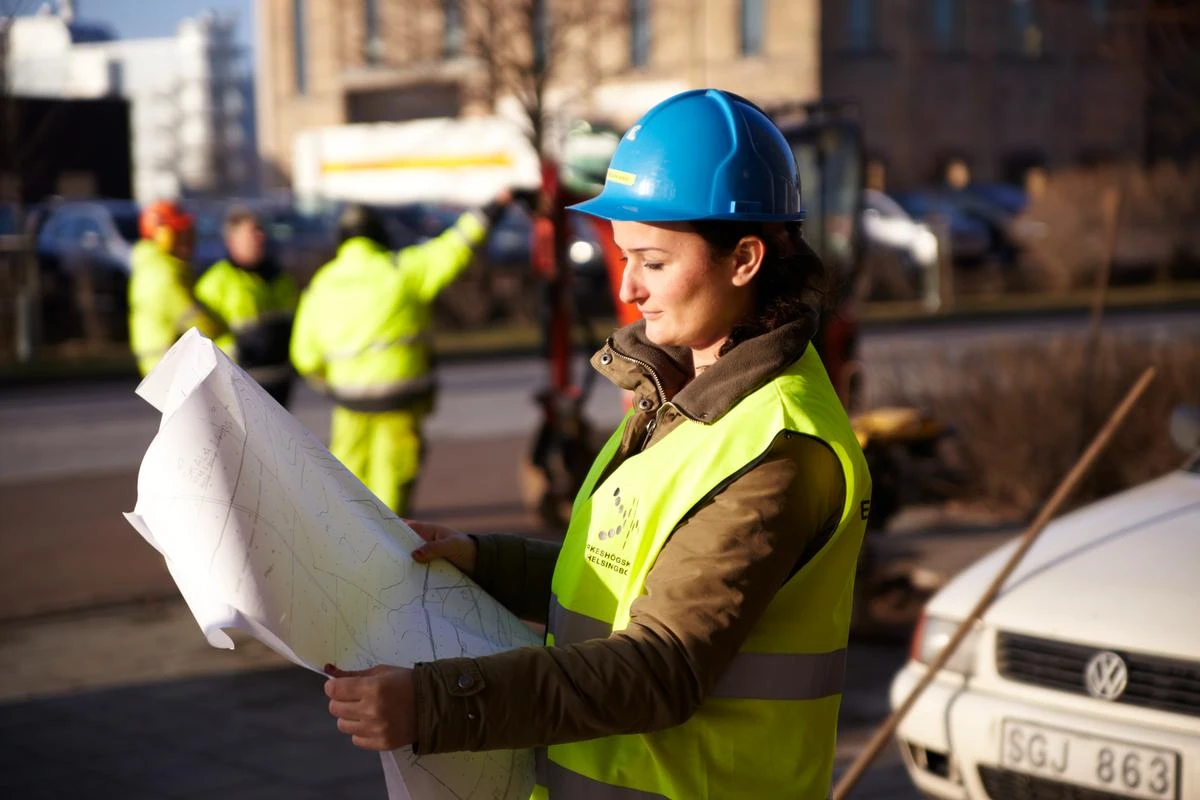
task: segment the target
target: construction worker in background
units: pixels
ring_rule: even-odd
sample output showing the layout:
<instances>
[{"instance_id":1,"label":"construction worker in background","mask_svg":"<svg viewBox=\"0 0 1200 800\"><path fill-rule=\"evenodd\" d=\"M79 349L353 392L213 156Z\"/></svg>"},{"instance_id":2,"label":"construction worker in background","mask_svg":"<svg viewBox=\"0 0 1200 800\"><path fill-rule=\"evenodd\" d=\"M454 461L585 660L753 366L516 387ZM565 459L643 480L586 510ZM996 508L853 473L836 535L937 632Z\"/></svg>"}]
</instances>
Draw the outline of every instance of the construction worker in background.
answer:
<instances>
[{"instance_id":1,"label":"construction worker in background","mask_svg":"<svg viewBox=\"0 0 1200 800\"><path fill-rule=\"evenodd\" d=\"M139 219L141 239L133 248L131 255L131 277L129 285L129 324L130 344L140 372L144 376L150 372L178 337L193 327L209 338L217 339L227 331L223 323L198 302L193 293L190 261L194 244L193 219L171 201L157 201L144 208Z\"/></svg>"},{"instance_id":2,"label":"construction worker in background","mask_svg":"<svg viewBox=\"0 0 1200 800\"><path fill-rule=\"evenodd\" d=\"M228 257L211 266L196 283L195 294L230 330L215 342L254 378L280 405L287 405L294 374L289 358L289 346L299 291L295 279L283 272L268 252L267 241L260 217L248 207L234 206L226 215L222 231Z\"/></svg>"},{"instance_id":3,"label":"construction worker in background","mask_svg":"<svg viewBox=\"0 0 1200 800\"><path fill-rule=\"evenodd\" d=\"M349 205L338 221L339 248L335 259L319 269L301 297L291 343L292 362L299 373L334 400L330 448L333 454L389 507L398 514L406 515L422 457L421 423L433 407L435 388L430 341L431 308L436 297L468 267L491 226L512 199L506 190L481 210L465 212L450 228L432 240L390 253L384 223L377 213L361 205Z\"/></svg>"}]
</instances>

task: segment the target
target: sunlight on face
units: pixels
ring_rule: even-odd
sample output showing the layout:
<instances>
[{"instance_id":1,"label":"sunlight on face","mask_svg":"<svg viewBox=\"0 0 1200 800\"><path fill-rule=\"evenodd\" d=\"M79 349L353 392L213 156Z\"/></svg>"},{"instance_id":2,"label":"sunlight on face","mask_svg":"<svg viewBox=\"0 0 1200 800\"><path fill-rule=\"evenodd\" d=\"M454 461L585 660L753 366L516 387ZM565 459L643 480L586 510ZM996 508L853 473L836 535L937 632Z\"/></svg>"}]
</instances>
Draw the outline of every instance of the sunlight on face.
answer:
<instances>
[{"instance_id":1,"label":"sunlight on face","mask_svg":"<svg viewBox=\"0 0 1200 800\"><path fill-rule=\"evenodd\" d=\"M749 307L750 295L748 286L735 278L734 258L730 257L714 261L709 247L703 238L681 223L649 223L614 221L612 225L615 242L625 255L626 262L619 294L621 301L634 304L645 318L647 338L658 346L684 346L697 352L717 349Z\"/></svg>"}]
</instances>

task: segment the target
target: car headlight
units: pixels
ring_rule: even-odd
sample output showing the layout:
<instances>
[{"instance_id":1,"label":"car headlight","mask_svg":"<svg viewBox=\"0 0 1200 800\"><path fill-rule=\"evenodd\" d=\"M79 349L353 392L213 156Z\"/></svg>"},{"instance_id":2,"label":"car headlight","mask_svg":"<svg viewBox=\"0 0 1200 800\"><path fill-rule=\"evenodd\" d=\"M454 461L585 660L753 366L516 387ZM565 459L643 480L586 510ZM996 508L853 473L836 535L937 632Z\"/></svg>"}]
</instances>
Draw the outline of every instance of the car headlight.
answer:
<instances>
[{"instance_id":1,"label":"car headlight","mask_svg":"<svg viewBox=\"0 0 1200 800\"><path fill-rule=\"evenodd\" d=\"M910 655L912 659L922 664L931 665L949 642L960 624L959 621L933 616L924 615L921 619L914 633ZM944 666L944 670L969 677L973 672L974 662L979 639L979 630L976 626L967 635Z\"/></svg>"}]
</instances>

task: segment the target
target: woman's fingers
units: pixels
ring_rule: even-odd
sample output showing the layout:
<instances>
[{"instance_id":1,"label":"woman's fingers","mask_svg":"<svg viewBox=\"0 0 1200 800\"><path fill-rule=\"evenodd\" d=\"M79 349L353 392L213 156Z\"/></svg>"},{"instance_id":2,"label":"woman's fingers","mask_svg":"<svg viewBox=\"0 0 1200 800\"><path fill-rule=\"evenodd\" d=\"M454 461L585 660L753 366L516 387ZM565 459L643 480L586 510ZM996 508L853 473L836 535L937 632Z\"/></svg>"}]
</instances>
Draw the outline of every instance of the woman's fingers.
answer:
<instances>
[{"instance_id":1,"label":"woman's fingers","mask_svg":"<svg viewBox=\"0 0 1200 800\"><path fill-rule=\"evenodd\" d=\"M356 746L373 750L391 750L412 744L415 738L413 715L413 691L411 670L387 665L378 665L365 670L352 672L340 670L328 664L325 671L346 676L333 677L326 681L325 692L330 699L329 711L337 720L338 730L350 736Z\"/></svg>"},{"instance_id":2,"label":"woman's fingers","mask_svg":"<svg viewBox=\"0 0 1200 800\"><path fill-rule=\"evenodd\" d=\"M439 533L440 526L433 524L421 522L416 520L404 519L403 521L426 542L430 542L435 540Z\"/></svg>"},{"instance_id":3,"label":"woman's fingers","mask_svg":"<svg viewBox=\"0 0 1200 800\"><path fill-rule=\"evenodd\" d=\"M329 701L329 711L331 715L339 719L353 720L359 721L365 713L360 703L335 700Z\"/></svg>"},{"instance_id":4,"label":"woman's fingers","mask_svg":"<svg viewBox=\"0 0 1200 800\"><path fill-rule=\"evenodd\" d=\"M354 745L362 749L377 751L388 751L396 748L387 746L385 742L377 737L355 735L351 737Z\"/></svg>"}]
</instances>

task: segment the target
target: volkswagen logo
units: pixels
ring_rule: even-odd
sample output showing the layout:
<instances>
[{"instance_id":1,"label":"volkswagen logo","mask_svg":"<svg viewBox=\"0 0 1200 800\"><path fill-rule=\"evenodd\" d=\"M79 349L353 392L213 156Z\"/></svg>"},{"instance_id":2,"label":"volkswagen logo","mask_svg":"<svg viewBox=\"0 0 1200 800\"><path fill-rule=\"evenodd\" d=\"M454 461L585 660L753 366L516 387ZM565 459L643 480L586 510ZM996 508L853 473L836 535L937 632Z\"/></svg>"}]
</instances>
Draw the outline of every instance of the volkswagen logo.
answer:
<instances>
[{"instance_id":1,"label":"volkswagen logo","mask_svg":"<svg viewBox=\"0 0 1200 800\"><path fill-rule=\"evenodd\" d=\"M1085 688L1092 697L1115 702L1124 692L1128 683L1128 669L1122 658L1116 653L1109 651L1102 651L1093 656L1084 669Z\"/></svg>"}]
</instances>

